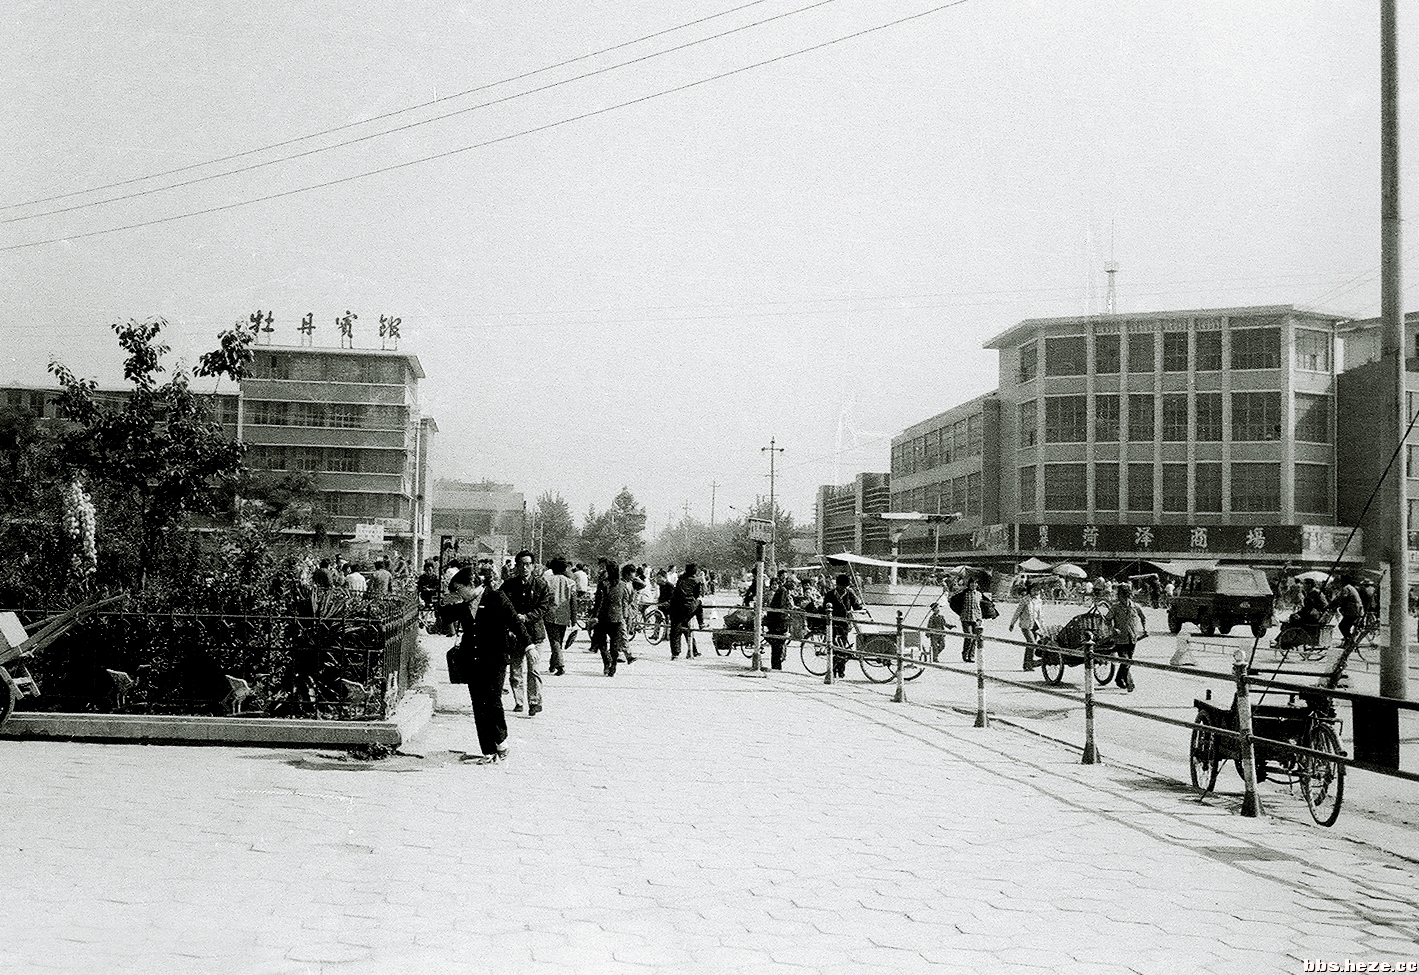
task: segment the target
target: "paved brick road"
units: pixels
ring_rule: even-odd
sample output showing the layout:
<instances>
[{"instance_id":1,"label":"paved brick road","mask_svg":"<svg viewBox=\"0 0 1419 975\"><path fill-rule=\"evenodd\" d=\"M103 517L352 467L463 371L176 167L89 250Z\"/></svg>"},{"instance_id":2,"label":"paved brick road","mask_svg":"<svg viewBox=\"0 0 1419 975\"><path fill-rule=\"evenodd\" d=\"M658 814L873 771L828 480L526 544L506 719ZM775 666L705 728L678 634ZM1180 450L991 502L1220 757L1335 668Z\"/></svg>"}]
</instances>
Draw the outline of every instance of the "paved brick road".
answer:
<instances>
[{"instance_id":1,"label":"paved brick road","mask_svg":"<svg viewBox=\"0 0 1419 975\"><path fill-rule=\"evenodd\" d=\"M1077 765L1075 754L1008 728L977 729L952 709L887 704L876 687L823 685L802 674L742 677L742 658L669 662L658 649L606 680L595 657L573 651L567 676L548 680L544 714L512 719L511 761L491 767L461 763L457 753L477 747L462 691L442 685L439 715L406 756L371 765L320 752L3 742L0 972L370 973L375 972L787 972L1301 972L1303 959L1419 962L1415 865L1317 828L1269 819L1254 822L1127 768Z\"/></svg>"}]
</instances>

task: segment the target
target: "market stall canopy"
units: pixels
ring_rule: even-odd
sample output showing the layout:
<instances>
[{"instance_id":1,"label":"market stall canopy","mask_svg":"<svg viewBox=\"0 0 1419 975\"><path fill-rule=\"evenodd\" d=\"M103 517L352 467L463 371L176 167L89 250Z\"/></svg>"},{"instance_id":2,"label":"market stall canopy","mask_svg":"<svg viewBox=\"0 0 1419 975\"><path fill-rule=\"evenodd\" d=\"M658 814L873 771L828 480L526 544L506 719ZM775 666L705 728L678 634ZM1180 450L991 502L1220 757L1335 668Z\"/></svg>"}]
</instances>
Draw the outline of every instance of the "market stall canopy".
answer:
<instances>
[{"instance_id":1,"label":"market stall canopy","mask_svg":"<svg viewBox=\"0 0 1419 975\"><path fill-rule=\"evenodd\" d=\"M1054 565L1051 571L1056 575L1062 577L1078 579L1088 579L1087 573L1081 568L1076 565L1069 563L1059 563Z\"/></svg>"},{"instance_id":2,"label":"market stall canopy","mask_svg":"<svg viewBox=\"0 0 1419 975\"><path fill-rule=\"evenodd\" d=\"M1297 574L1294 578L1300 581L1310 580L1320 584L1324 584L1329 581L1330 577L1329 573L1319 570L1310 570Z\"/></svg>"},{"instance_id":3,"label":"market stall canopy","mask_svg":"<svg viewBox=\"0 0 1419 975\"><path fill-rule=\"evenodd\" d=\"M829 562L838 562L856 565L863 565L886 568L894 567L901 569L933 569L934 566L923 564L895 562L867 557L844 552L826 557Z\"/></svg>"},{"instance_id":4,"label":"market stall canopy","mask_svg":"<svg viewBox=\"0 0 1419 975\"><path fill-rule=\"evenodd\" d=\"M1031 558L1018 564L1018 568L1023 572L1034 573L1048 572L1052 564L1031 556Z\"/></svg>"},{"instance_id":5,"label":"market stall canopy","mask_svg":"<svg viewBox=\"0 0 1419 975\"><path fill-rule=\"evenodd\" d=\"M1144 563L1154 567L1166 574L1173 576L1182 577L1190 570L1207 569L1215 569L1218 565L1218 560L1177 560L1168 562L1151 561Z\"/></svg>"}]
</instances>

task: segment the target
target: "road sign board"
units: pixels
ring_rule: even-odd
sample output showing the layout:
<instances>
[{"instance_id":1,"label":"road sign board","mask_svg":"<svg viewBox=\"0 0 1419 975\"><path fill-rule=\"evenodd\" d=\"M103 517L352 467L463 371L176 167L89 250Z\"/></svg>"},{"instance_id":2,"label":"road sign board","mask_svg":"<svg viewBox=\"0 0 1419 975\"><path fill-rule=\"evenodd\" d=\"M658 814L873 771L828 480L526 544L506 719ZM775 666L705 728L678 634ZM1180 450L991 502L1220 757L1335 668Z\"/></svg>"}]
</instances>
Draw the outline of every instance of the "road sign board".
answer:
<instances>
[{"instance_id":1,"label":"road sign board","mask_svg":"<svg viewBox=\"0 0 1419 975\"><path fill-rule=\"evenodd\" d=\"M748 536L751 541L762 542L766 543L772 541L773 527L772 521L765 519L747 518Z\"/></svg>"},{"instance_id":2,"label":"road sign board","mask_svg":"<svg viewBox=\"0 0 1419 975\"><path fill-rule=\"evenodd\" d=\"M354 537L355 541L368 543L372 545L383 545L385 541L385 533L384 526L379 524L356 523Z\"/></svg>"}]
</instances>

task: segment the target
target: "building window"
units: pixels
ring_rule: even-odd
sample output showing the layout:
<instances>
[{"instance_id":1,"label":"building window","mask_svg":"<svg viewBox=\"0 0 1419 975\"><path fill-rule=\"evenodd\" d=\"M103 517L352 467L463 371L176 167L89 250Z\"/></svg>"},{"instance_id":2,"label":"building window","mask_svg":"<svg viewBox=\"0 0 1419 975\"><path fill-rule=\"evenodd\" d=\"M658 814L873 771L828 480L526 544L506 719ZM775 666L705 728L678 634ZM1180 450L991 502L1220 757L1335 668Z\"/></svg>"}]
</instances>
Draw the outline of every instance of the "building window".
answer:
<instances>
[{"instance_id":1,"label":"building window","mask_svg":"<svg viewBox=\"0 0 1419 975\"><path fill-rule=\"evenodd\" d=\"M1409 445L1405 449L1405 476L1408 478L1419 478L1419 446Z\"/></svg>"},{"instance_id":2,"label":"building window","mask_svg":"<svg viewBox=\"0 0 1419 975\"><path fill-rule=\"evenodd\" d=\"M1083 335L1074 337L1050 338L1045 340L1045 375L1050 376L1071 376L1084 375L1086 371L1086 343Z\"/></svg>"},{"instance_id":3,"label":"building window","mask_svg":"<svg viewBox=\"0 0 1419 975\"><path fill-rule=\"evenodd\" d=\"M983 510L983 480L981 472L975 472L967 475L967 498L965 512L967 516L979 517Z\"/></svg>"},{"instance_id":4,"label":"building window","mask_svg":"<svg viewBox=\"0 0 1419 975\"><path fill-rule=\"evenodd\" d=\"M1037 443L1037 402L1032 400L1019 404L1018 408L1019 426L1019 442L1021 447L1034 447Z\"/></svg>"},{"instance_id":5,"label":"building window","mask_svg":"<svg viewBox=\"0 0 1419 975\"><path fill-rule=\"evenodd\" d=\"M288 469L299 471L319 471L323 469L322 449L314 447L290 447L287 453Z\"/></svg>"},{"instance_id":6,"label":"building window","mask_svg":"<svg viewBox=\"0 0 1419 975\"><path fill-rule=\"evenodd\" d=\"M1033 380L1036 376L1038 367L1037 356L1037 343L1033 341L1019 347L1019 381L1023 383Z\"/></svg>"},{"instance_id":7,"label":"building window","mask_svg":"<svg viewBox=\"0 0 1419 975\"><path fill-rule=\"evenodd\" d=\"M1094 506L1097 511L1117 511L1119 506L1119 464L1094 464L1094 485L1095 491Z\"/></svg>"},{"instance_id":8,"label":"building window","mask_svg":"<svg viewBox=\"0 0 1419 975\"><path fill-rule=\"evenodd\" d=\"M1322 395L1296 393L1295 398L1295 438L1299 441L1328 444L1330 440L1329 398Z\"/></svg>"},{"instance_id":9,"label":"building window","mask_svg":"<svg viewBox=\"0 0 1419 975\"><path fill-rule=\"evenodd\" d=\"M963 475L952 480L952 498L953 504L952 511L959 511L965 514L968 508L967 477Z\"/></svg>"},{"instance_id":10,"label":"building window","mask_svg":"<svg viewBox=\"0 0 1419 975\"><path fill-rule=\"evenodd\" d=\"M1087 435L1087 420L1086 397L1082 395L1046 396L1045 437L1047 443L1074 443L1085 442Z\"/></svg>"},{"instance_id":11,"label":"building window","mask_svg":"<svg viewBox=\"0 0 1419 975\"><path fill-rule=\"evenodd\" d=\"M1197 371L1220 371L1222 367L1221 331L1197 331L1194 339L1196 367Z\"/></svg>"},{"instance_id":12,"label":"building window","mask_svg":"<svg viewBox=\"0 0 1419 975\"><path fill-rule=\"evenodd\" d=\"M1154 407L1154 394L1130 394L1128 398L1129 402L1128 438L1129 442L1149 442L1155 440Z\"/></svg>"},{"instance_id":13,"label":"building window","mask_svg":"<svg viewBox=\"0 0 1419 975\"><path fill-rule=\"evenodd\" d=\"M311 402L296 402L289 404L289 424L293 426L310 427L326 427L326 404Z\"/></svg>"},{"instance_id":14,"label":"building window","mask_svg":"<svg viewBox=\"0 0 1419 975\"><path fill-rule=\"evenodd\" d=\"M1163 371L1168 372L1186 372L1188 368L1188 334L1184 332L1164 332L1163 337Z\"/></svg>"},{"instance_id":15,"label":"building window","mask_svg":"<svg viewBox=\"0 0 1419 975\"><path fill-rule=\"evenodd\" d=\"M902 445L899 442L892 445L890 466L892 477L898 477L904 474L903 455ZM893 510L900 510L893 501Z\"/></svg>"},{"instance_id":16,"label":"building window","mask_svg":"<svg viewBox=\"0 0 1419 975\"><path fill-rule=\"evenodd\" d=\"M248 422L255 425L283 426L287 424L287 403L278 401L251 401Z\"/></svg>"},{"instance_id":17,"label":"building window","mask_svg":"<svg viewBox=\"0 0 1419 975\"><path fill-rule=\"evenodd\" d=\"M1120 438L1120 397L1114 393L1104 395L1095 395L1095 440L1101 442L1118 442Z\"/></svg>"},{"instance_id":18,"label":"building window","mask_svg":"<svg viewBox=\"0 0 1419 975\"><path fill-rule=\"evenodd\" d=\"M358 473L361 468L359 451L347 448L341 449L328 449L326 461L327 467L331 472Z\"/></svg>"},{"instance_id":19,"label":"building window","mask_svg":"<svg viewBox=\"0 0 1419 975\"><path fill-rule=\"evenodd\" d=\"M968 456L968 426L966 420L960 420L953 424L952 430L953 442L953 459L959 461Z\"/></svg>"},{"instance_id":20,"label":"building window","mask_svg":"<svg viewBox=\"0 0 1419 975\"><path fill-rule=\"evenodd\" d=\"M1222 464L1207 462L1194 465L1194 490L1195 498L1194 511L1202 513L1219 513L1223 510L1222 499Z\"/></svg>"},{"instance_id":21,"label":"building window","mask_svg":"<svg viewBox=\"0 0 1419 975\"><path fill-rule=\"evenodd\" d=\"M924 437L924 454L923 463L927 469L931 469L939 465L940 443L940 437L939 430L931 430Z\"/></svg>"},{"instance_id":22,"label":"building window","mask_svg":"<svg viewBox=\"0 0 1419 975\"><path fill-rule=\"evenodd\" d=\"M1129 463L1128 468L1128 511L1133 512L1152 512L1154 504L1153 477L1153 465L1144 463Z\"/></svg>"},{"instance_id":23,"label":"building window","mask_svg":"<svg viewBox=\"0 0 1419 975\"><path fill-rule=\"evenodd\" d=\"M1232 415L1231 437L1235 441L1256 441L1279 440L1281 431L1281 392L1259 392L1255 393L1231 393Z\"/></svg>"},{"instance_id":24,"label":"building window","mask_svg":"<svg viewBox=\"0 0 1419 975\"><path fill-rule=\"evenodd\" d=\"M1231 464L1231 511L1236 512L1265 512L1272 513L1280 511L1280 468L1278 464L1264 463L1235 463Z\"/></svg>"},{"instance_id":25,"label":"building window","mask_svg":"<svg viewBox=\"0 0 1419 975\"><path fill-rule=\"evenodd\" d=\"M1077 463L1045 464L1045 510L1049 512L1072 512L1085 510L1086 498L1086 465Z\"/></svg>"},{"instance_id":26,"label":"building window","mask_svg":"<svg viewBox=\"0 0 1419 975\"><path fill-rule=\"evenodd\" d=\"M1032 465L1019 468L1019 508L1022 513L1034 513L1037 506L1036 481L1036 467Z\"/></svg>"},{"instance_id":27,"label":"building window","mask_svg":"<svg viewBox=\"0 0 1419 975\"><path fill-rule=\"evenodd\" d=\"M1164 394L1162 398L1162 439L1166 442L1186 442L1188 438L1188 413L1187 394L1183 393Z\"/></svg>"},{"instance_id":28,"label":"building window","mask_svg":"<svg viewBox=\"0 0 1419 975\"><path fill-rule=\"evenodd\" d=\"M258 374L263 378L282 380L287 380L291 378L291 357L285 355L266 354L258 356Z\"/></svg>"},{"instance_id":29,"label":"building window","mask_svg":"<svg viewBox=\"0 0 1419 975\"><path fill-rule=\"evenodd\" d=\"M328 426L336 428L360 428L363 424L363 407L358 404L331 404L327 412Z\"/></svg>"},{"instance_id":30,"label":"building window","mask_svg":"<svg viewBox=\"0 0 1419 975\"><path fill-rule=\"evenodd\" d=\"M1116 334L1095 335L1094 344L1094 361L1096 374L1118 374L1120 370L1120 336Z\"/></svg>"},{"instance_id":31,"label":"building window","mask_svg":"<svg viewBox=\"0 0 1419 975\"><path fill-rule=\"evenodd\" d=\"M1295 467L1295 511L1310 514L1329 515L1331 510L1330 468L1323 464L1297 463Z\"/></svg>"},{"instance_id":32,"label":"building window","mask_svg":"<svg viewBox=\"0 0 1419 975\"><path fill-rule=\"evenodd\" d=\"M1221 393L1198 393L1195 398L1196 420L1196 430L1195 437L1198 442L1222 442L1223 421L1222 398Z\"/></svg>"},{"instance_id":33,"label":"building window","mask_svg":"<svg viewBox=\"0 0 1419 975\"><path fill-rule=\"evenodd\" d=\"M983 416L979 414L972 414L967 419L968 456L981 456L983 451Z\"/></svg>"},{"instance_id":34,"label":"building window","mask_svg":"<svg viewBox=\"0 0 1419 975\"><path fill-rule=\"evenodd\" d=\"M1162 465L1162 511L1170 513L1185 513L1188 509L1188 487L1189 465L1185 464L1170 463Z\"/></svg>"},{"instance_id":35,"label":"building window","mask_svg":"<svg viewBox=\"0 0 1419 975\"><path fill-rule=\"evenodd\" d=\"M1154 349L1154 335L1150 333L1130 333L1128 343L1128 372L1133 373L1141 373L1146 374L1155 372Z\"/></svg>"},{"instance_id":36,"label":"building window","mask_svg":"<svg viewBox=\"0 0 1419 975\"><path fill-rule=\"evenodd\" d=\"M1236 370L1278 369L1281 365L1280 336L1280 328L1244 328L1231 331L1231 369Z\"/></svg>"},{"instance_id":37,"label":"building window","mask_svg":"<svg viewBox=\"0 0 1419 975\"><path fill-rule=\"evenodd\" d=\"M1328 372L1332 371L1332 339L1328 333L1309 329L1297 329L1295 333L1296 353L1296 368L1302 370Z\"/></svg>"}]
</instances>

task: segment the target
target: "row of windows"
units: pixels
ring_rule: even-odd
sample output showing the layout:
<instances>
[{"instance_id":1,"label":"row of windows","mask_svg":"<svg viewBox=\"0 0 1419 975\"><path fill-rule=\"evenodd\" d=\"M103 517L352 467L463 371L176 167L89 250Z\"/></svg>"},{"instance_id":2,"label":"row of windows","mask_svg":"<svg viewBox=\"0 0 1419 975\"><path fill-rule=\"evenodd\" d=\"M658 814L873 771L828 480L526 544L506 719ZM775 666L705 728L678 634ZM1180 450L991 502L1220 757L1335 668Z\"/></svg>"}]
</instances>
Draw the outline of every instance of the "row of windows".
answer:
<instances>
[{"instance_id":1,"label":"row of windows","mask_svg":"<svg viewBox=\"0 0 1419 975\"><path fill-rule=\"evenodd\" d=\"M13 411L33 414L37 417L54 418L58 416L59 393L39 390L27 390L5 389L3 404ZM214 422L233 426L236 422L236 397L227 395L210 399L208 403ZM109 391L95 391L92 395L93 402L102 409L123 410L128 404L131 398L128 393ZM163 416L163 407L159 404L158 415Z\"/></svg>"},{"instance_id":2,"label":"row of windows","mask_svg":"<svg viewBox=\"0 0 1419 975\"><path fill-rule=\"evenodd\" d=\"M891 469L894 476L915 473L920 470L927 470L970 457L979 456L983 453L983 415L973 414L965 418L912 439L894 444L892 448Z\"/></svg>"},{"instance_id":3,"label":"row of windows","mask_svg":"<svg viewBox=\"0 0 1419 975\"><path fill-rule=\"evenodd\" d=\"M374 493L332 492L321 495L321 505L327 515L361 518L409 518L411 511L410 499L400 495Z\"/></svg>"},{"instance_id":4,"label":"row of windows","mask_svg":"<svg viewBox=\"0 0 1419 975\"><path fill-rule=\"evenodd\" d=\"M1081 512L1089 510L1086 478L1092 465L1095 511L1118 511L1121 502L1129 512L1152 513L1155 509L1154 464L1104 464L1061 463L1043 465L1043 507L1045 512ZM1177 464L1159 464L1160 510L1165 513L1223 513L1223 465L1219 463ZM1268 463L1232 463L1230 467L1230 512L1280 513L1281 509L1280 465ZM1294 507L1298 513L1329 515L1331 511L1331 470L1326 464L1294 464ZM1036 465L1019 468L1019 505L1021 512L1035 512L1038 502ZM1121 468L1127 466L1127 495L1120 491ZM1189 509L1189 491L1193 502Z\"/></svg>"},{"instance_id":5,"label":"row of windows","mask_svg":"<svg viewBox=\"0 0 1419 975\"><path fill-rule=\"evenodd\" d=\"M312 382L336 382L403 385L405 379L406 363L400 359L381 357L340 355L334 356L293 353L274 353L260 352L253 363L251 372L252 378L307 381Z\"/></svg>"},{"instance_id":6,"label":"row of windows","mask_svg":"<svg viewBox=\"0 0 1419 975\"><path fill-rule=\"evenodd\" d=\"M403 451L304 446L261 445L252 447L247 456L247 463L251 468L275 471L300 471L350 473L403 474L410 463Z\"/></svg>"},{"instance_id":7,"label":"row of windows","mask_svg":"<svg viewBox=\"0 0 1419 975\"><path fill-rule=\"evenodd\" d=\"M362 429L403 429L406 413L402 406L309 402L265 401L257 400L246 403L245 423L257 425Z\"/></svg>"},{"instance_id":8,"label":"row of windows","mask_svg":"<svg viewBox=\"0 0 1419 975\"><path fill-rule=\"evenodd\" d=\"M983 510L983 481L981 473L976 472L910 490L896 491L891 494L891 511L913 511L927 513L950 513L959 512L968 517L981 515Z\"/></svg>"},{"instance_id":9,"label":"row of windows","mask_svg":"<svg viewBox=\"0 0 1419 975\"><path fill-rule=\"evenodd\" d=\"M1093 337L1092 371L1086 336L1044 338L1044 374L1048 376L1112 375L1124 372L1154 375L1161 365L1162 372L1221 371L1224 363L1221 330L1201 331L1170 331L1161 333L1161 349L1154 332L1099 334ZM1232 328L1228 361L1232 370L1280 369L1282 359L1281 328ZM1295 366L1301 370L1331 372L1333 365L1333 339L1329 333L1311 329L1295 330ZM1019 382L1029 382L1038 374L1038 339L1020 346Z\"/></svg>"},{"instance_id":10,"label":"row of windows","mask_svg":"<svg viewBox=\"0 0 1419 975\"><path fill-rule=\"evenodd\" d=\"M1093 395L1093 441L1098 442L1188 442L1222 442L1224 433L1223 393L1168 393L1157 396L1151 393ZM1246 442L1278 440L1282 431L1282 392L1235 392L1230 394L1231 422L1230 440ZM1044 443L1083 443L1089 440L1089 396L1076 394L1044 397ZM1298 393L1294 395L1296 441L1330 443L1330 402L1327 396ZM1027 401L1018 406L1019 442L1022 447L1036 447L1040 434L1037 400ZM1120 411L1127 405L1126 427Z\"/></svg>"}]
</instances>

